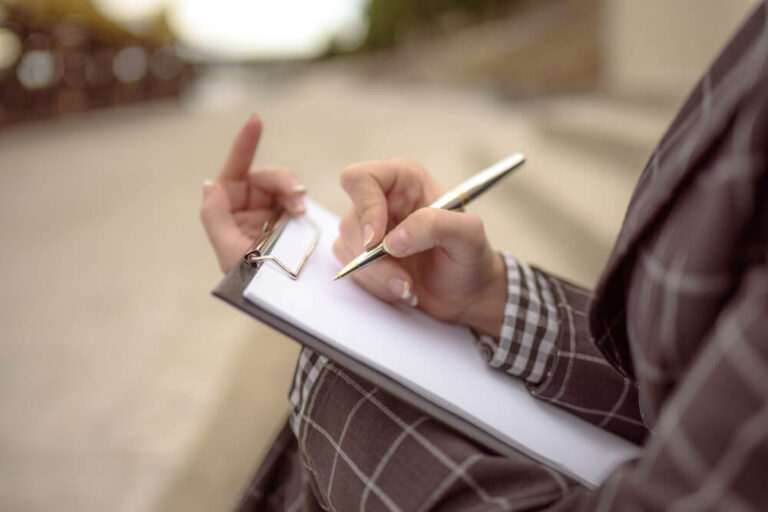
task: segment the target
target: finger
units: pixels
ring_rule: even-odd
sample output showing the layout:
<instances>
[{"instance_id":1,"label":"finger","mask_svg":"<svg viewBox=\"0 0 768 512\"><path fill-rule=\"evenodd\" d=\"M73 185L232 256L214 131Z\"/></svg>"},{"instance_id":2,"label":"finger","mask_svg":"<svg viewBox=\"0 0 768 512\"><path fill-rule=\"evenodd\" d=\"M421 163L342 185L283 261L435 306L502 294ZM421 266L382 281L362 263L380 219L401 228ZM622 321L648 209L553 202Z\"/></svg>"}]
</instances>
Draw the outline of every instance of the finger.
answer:
<instances>
[{"instance_id":1,"label":"finger","mask_svg":"<svg viewBox=\"0 0 768 512\"><path fill-rule=\"evenodd\" d=\"M418 304L418 298L413 290L413 282L410 276L397 262L390 260L380 260L370 266L357 271L350 276L358 285L381 300L392 303L401 303L415 308ZM337 238L333 247L334 253L339 261L346 264L357 255L344 242L341 238Z\"/></svg>"},{"instance_id":2,"label":"finger","mask_svg":"<svg viewBox=\"0 0 768 512\"><path fill-rule=\"evenodd\" d=\"M363 227L363 247L370 248L377 244L383 236L387 227L388 213L386 193L393 188L397 175L396 167L390 162L364 162L347 167L341 174L341 184L351 199L361 226Z\"/></svg>"},{"instance_id":3,"label":"finger","mask_svg":"<svg viewBox=\"0 0 768 512\"><path fill-rule=\"evenodd\" d=\"M358 218L354 209L352 209L339 221L339 235L346 245L353 253L356 249L359 252L364 250L363 237L363 231Z\"/></svg>"},{"instance_id":4,"label":"finger","mask_svg":"<svg viewBox=\"0 0 768 512\"><path fill-rule=\"evenodd\" d=\"M265 223L273 214L267 210L259 210L257 211L240 211L233 214L234 220L240 231L248 237L253 239L263 232Z\"/></svg>"},{"instance_id":5,"label":"finger","mask_svg":"<svg viewBox=\"0 0 768 512\"><path fill-rule=\"evenodd\" d=\"M305 210L304 197L306 189L289 169L282 167L263 167L255 170L248 175L249 185L251 189L251 195L250 208L256 208L262 206L270 205L274 202L279 203L292 214L302 214Z\"/></svg>"},{"instance_id":6,"label":"finger","mask_svg":"<svg viewBox=\"0 0 768 512\"><path fill-rule=\"evenodd\" d=\"M437 247L442 247L457 263L470 265L477 263L479 255L485 250L488 245L482 221L478 216L473 214L448 211L436 208L426 207L418 210L411 214L388 234L384 241L384 246L388 253L398 258L411 255Z\"/></svg>"},{"instance_id":7,"label":"finger","mask_svg":"<svg viewBox=\"0 0 768 512\"><path fill-rule=\"evenodd\" d=\"M418 298L414 296L413 282L409 274L395 261L383 259L371 265L352 274L352 278L362 284L367 284L366 289L375 289L380 290L376 295L380 298L389 302L398 301L404 301L412 305L418 304ZM345 251L339 250L339 254L348 256L345 263L358 256L362 250L362 229L353 208L341 220L339 226L339 235L337 242L344 245Z\"/></svg>"},{"instance_id":8,"label":"finger","mask_svg":"<svg viewBox=\"0 0 768 512\"><path fill-rule=\"evenodd\" d=\"M244 179L249 171L262 131L262 122L254 113L247 121L241 129L235 139L226 162L219 175L219 180L223 181Z\"/></svg>"},{"instance_id":9,"label":"finger","mask_svg":"<svg viewBox=\"0 0 768 512\"><path fill-rule=\"evenodd\" d=\"M206 232L213 247L222 270L227 273L235 264L240 257L248 248L250 241L243 235L230 211L229 201L221 183L214 181L205 183L203 201L201 209L201 219Z\"/></svg>"}]
</instances>

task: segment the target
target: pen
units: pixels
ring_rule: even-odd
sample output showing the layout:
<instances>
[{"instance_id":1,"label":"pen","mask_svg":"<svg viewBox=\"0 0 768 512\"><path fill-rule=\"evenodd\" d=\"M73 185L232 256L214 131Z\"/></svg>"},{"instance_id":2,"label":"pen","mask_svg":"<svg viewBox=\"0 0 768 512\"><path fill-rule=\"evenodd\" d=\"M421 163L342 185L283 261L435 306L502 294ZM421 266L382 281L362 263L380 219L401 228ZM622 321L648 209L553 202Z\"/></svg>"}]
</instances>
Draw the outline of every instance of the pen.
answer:
<instances>
[{"instance_id":1,"label":"pen","mask_svg":"<svg viewBox=\"0 0 768 512\"><path fill-rule=\"evenodd\" d=\"M516 153L483 170L473 176L452 189L435 201L428 207L449 210L457 210L461 209L474 199L490 188L525 162L525 157L520 153ZM341 278L367 266L387 254L383 241L378 246L361 254L355 258L339 271L334 280Z\"/></svg>"}]
</instances>

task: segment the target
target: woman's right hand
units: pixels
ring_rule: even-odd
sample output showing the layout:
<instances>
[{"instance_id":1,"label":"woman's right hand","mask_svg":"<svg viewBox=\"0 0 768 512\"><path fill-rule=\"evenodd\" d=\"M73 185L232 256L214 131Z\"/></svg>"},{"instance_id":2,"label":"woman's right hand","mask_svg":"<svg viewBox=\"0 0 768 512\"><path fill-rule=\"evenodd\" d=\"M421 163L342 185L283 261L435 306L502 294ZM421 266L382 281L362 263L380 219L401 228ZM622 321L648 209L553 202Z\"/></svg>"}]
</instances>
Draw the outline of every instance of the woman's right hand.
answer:
<instances>
[{"instance_id":1,"label":"woman's right hand","mask_svg":"<svg viewBox=\"0 0 768 512\"><path fill-rule=\"evenodd\" d=\"M340 223L340 235L334 245L334 253L344 265L365 250L375 247L384 239L384 245L390 255L349 276L366 290L385 301L410 304L441 320L470 326L488 335L497 336L501 326L506 298L506 270L500 254L493 250L485 234L482 221L477 215L427 207L442 195L443 191L423 167L404 158L354 164L342 172L341 183L354 205Z\"/></svg>"}]
</instances>

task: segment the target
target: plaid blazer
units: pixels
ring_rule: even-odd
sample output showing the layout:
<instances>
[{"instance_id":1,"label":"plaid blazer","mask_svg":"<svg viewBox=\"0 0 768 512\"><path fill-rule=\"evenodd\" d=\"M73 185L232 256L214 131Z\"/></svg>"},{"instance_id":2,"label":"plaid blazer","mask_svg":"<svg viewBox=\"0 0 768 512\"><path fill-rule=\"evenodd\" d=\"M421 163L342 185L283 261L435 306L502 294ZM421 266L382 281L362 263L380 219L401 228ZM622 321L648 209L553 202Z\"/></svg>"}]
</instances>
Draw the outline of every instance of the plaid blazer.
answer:
<instances>
[{"instance_id":1,"label":"plaid blazer","mask_svg":"<svg viewBox=\"0 0 768 512\"><path fill-rule=\"evenodd\" d=\"M591 491L524 457L514 459L493 454L319 355L303 350L291 393L292 429L284 428L241 502L241 510L594 510L768 511L768 182L768 27L765 1L760 4L696 86L651 157L637 185L616 244L594 294L540 270L508 259L508 269L522 277L510 280L510 306L499 340L480 339L479 345L490 365L526 381L532 394L643 446L640 457L621 466L598 488Z\"/></svg>"}]
</instances>

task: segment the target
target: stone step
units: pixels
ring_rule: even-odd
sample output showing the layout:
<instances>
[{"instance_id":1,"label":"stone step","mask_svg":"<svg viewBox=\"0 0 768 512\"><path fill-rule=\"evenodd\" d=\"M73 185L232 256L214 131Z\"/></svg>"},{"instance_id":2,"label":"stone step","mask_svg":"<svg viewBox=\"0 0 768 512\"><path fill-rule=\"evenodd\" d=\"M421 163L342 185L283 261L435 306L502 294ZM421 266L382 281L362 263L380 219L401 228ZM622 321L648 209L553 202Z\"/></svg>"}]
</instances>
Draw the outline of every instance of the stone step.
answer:
<instances>
[{"instance_id":1,"label":"stone step","mask_svg":"<svg viewBox=\"0 0 768 512\"><path fill-rule=\"evenodd\" d=\"M592 94L545 100L540 103L537 125L543 136L558 140L558 144L567 144L587 153L599 155L618 164L617 169L626 169L632 172L643 167L674 115L674 110L666 105L625 101L603 94Z\"/></svg>"},{"instance_id":2,"label":"stone step","mask_svg":"<svg viewBox=\"0 0 768 512\"><path fill-rule=\"evenodd\" d=\"M523 209L531 214L554 247L560 247L582 260L573 265L576 273L595 277L599 274L618 233L633 190L647 158L666 126L669 115L660 108L620 102L610 98L591 96L541 100L529 110L530 139L525 142L525 151L528 157L526 172L521 174L509 190L515 202L525 205Z\"/></svg>"}]
</instances>

